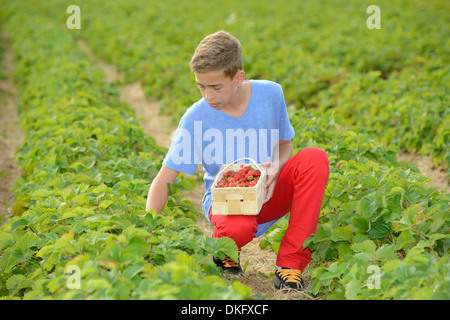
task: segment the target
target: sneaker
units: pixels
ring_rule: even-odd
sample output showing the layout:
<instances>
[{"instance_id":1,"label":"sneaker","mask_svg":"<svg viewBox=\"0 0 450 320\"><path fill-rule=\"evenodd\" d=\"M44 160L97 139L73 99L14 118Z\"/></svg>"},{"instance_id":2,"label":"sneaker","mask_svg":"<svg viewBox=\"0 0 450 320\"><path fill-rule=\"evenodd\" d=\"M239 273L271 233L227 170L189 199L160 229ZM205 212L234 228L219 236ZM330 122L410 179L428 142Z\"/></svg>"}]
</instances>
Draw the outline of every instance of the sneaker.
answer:
<instances>
[{"instance_id":1,"label":"sneaker","mask_svg":"<svg viewBox=\"0 0 450 320\"><path fill-rule=\"evenodd\" d=\"M301 270L285 268L280 268L275 273L274 280L274 284L275 288L282 290L292 290L301 291L305 289L304 283L301 277Z\"/></svg>"},{"instance_id":2,"label":"sneaker","mask_svg":"<svg viewBox=\"0 0 450 320\"><path fill-rule=\"evenodd\" d=\"M213 260L218 267L221 267L224 273L233 276L241 277L243 276L243 272L241 268L239 260L236 262L229 257L230 256L225 256L225 260L221 260L218 258L213 256ZM241 251L240 247L238 250L238 256L240 255Z\"/></svg>"}]
</instances>

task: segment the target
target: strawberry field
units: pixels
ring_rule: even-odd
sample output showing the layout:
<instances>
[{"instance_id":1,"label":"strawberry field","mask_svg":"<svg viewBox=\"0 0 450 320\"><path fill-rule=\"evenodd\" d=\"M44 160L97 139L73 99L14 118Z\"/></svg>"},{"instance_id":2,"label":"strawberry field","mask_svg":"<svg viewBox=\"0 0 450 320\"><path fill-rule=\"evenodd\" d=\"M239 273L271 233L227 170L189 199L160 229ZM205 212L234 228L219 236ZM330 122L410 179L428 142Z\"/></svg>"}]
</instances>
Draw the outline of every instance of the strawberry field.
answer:
<instances>
[{"instance_id":1,"label":"strawberry field","mask_svg":"<svg viewBox=\"0 0 450 320\"><path fill-rule=\"evenodd\" d=\"M243 46L245 77L278 81L283 87L290 119L295 130L294 153L310 145L327 151L331 168L317 232L304 243L314 252L307 270L309 277L308 296L320 299L450 299L450 206L449 181L450 165L449 38L450 5L444 1L377 1L381 11L381 29L368 29L366 8L373 2L355 1L216 1L85 1L29 0L0 3L0 29L8 35L15 58L14 81L18 89L18 110L25 138L16 155L22 173L13 186L15 200L11 214L0 212L5 218L0 230L0 297L7 299L237 299L259 298L247 285L222 278L211 257L236 256L236 246L229 238L214 239L202 233L195 221L200 212L181 194L195 183L181 175L170 189L170 198L161 216L144 210L149 185L158 172L167 149L143 132L132 109L119 99L117 83L106 83L100 70L77 45L83 39L97 56L116 66L124 75L124 83L140 82L148 98L160 101L161 111L176 124L186 108L201 97L187 64L197 44L206 35L223 28L239 38ZM447 175L440 188L427 185L430 179L420 173L416 164L397 161L402 152L425 155ZM257 250L277 250L288 223L288 217L279 220L268 232ZM81 29L69 29L67 23L69 5L80 6ZM5 44L0 42L0 52L4 53Z\"/></svg>"}]
</instances>

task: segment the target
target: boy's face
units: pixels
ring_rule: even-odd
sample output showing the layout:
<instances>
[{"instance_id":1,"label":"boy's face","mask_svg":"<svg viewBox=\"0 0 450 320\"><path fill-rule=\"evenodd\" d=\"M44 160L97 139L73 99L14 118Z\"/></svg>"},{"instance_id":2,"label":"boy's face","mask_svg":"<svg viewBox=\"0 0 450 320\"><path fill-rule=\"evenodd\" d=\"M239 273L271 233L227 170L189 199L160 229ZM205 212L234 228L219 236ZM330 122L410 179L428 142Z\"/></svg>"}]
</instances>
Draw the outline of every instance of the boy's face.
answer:
<instances>
[{"instance_id":1,"label":"boy's face","mask_svg":"<svg viewBox=\"0 0 450 320\"><path fill-rule=\"evenodd\" d=\"M243 83L245 75L243 71L239 70L232 80L224 74L223 70L219 70L217 71L212 71L201 73L195 73L196 82L203 97L209 104L213 108L217 110L221 110L232 102L236 95L237 90Z\"/></svg>"}]
</instances>

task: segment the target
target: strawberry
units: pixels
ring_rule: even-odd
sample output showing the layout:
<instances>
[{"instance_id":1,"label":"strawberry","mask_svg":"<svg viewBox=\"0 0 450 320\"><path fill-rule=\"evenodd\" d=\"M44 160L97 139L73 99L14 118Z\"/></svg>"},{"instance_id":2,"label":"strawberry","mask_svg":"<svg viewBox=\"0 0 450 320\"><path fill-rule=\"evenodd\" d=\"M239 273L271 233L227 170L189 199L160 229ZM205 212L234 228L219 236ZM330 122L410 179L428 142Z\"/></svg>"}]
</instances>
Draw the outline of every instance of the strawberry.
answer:
<instances>
[{"instance_id":1,"label":"strawberry","mask_svg":"<svg viewBox=\"0 0 450 320\"><path fill-rule=\"evenodd\" d=\"M261 174L260 170L254 170L252 167L248 166L241 165L239 170L236 172L231 170L224 172L222 180L219 180L215 187L219 188L234 187L254 187L257 183Z\"/></svg>"},{"instance_id":2,"label":"strawberry","mask_svg":"<svg viewBox=\"0 0 450 320\"><path fill-rule=\"evenodd\" d=\"M224 177L230 177L235 173L232 171L228 171L224 173Z\"/></svg>"},{"instance_id":3,"label":"strawberry","mask_svg":"<svg viewBox=\"0 0 450 320\"><path fill-rule=\"evenodd\" d=\"M248 185L249 187L253 187L256 186L256 185L258 181L257 180L253 180L249 182Z\"/></svg>"}]
</instances>

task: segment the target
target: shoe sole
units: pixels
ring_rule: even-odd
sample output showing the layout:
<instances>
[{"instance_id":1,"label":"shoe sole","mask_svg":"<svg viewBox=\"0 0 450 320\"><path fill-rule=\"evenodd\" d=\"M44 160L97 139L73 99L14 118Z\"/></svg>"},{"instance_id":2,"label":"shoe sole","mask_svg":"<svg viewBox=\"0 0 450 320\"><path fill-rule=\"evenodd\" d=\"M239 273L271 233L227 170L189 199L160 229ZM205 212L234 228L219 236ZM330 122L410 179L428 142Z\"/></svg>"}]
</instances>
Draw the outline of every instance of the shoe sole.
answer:
<instances>
[{"instance_id":1,"label":"shoe sole","mask_svg":"<svg viewBox=\"0 0 450 320\"><path fill-rule=\"evenodd\" d=\"M280 290L281 288L281 279L279 279L279 278L275 276L274 279L274 286L275 288Z\"/></svg>"},{"instance_id":2,"label":"shoe sole","mask_svg":"<svg viewBox=\"0 0 450 320\"><path fill-rule=\"evenodd\" d=\"M281 279L276 276L274 276L274 287L279 290L288 292L291 291L301 292L305 290L304 288L299 289L297 288L293 288L289 286L283 285Z\"/></svg>"}]
</instances>

